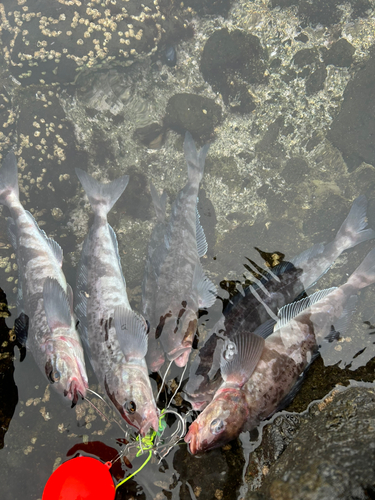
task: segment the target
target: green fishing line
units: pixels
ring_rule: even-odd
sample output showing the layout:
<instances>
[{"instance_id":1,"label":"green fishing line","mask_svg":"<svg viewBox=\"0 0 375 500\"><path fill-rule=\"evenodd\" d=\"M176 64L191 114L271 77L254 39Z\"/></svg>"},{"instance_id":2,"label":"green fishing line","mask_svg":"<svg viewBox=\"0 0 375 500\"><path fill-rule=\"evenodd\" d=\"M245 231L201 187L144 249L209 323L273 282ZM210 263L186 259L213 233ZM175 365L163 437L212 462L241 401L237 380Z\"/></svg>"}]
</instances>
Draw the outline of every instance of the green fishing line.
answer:
<instances>
[{"instance_id":1,"label":"green fishing line","mask_svg":"<svg viewBox=\"0 0 375 500\"><path fill-rule=\"evenodd\" d=\"M138 451L136 455L137 457L143 454L144 450L149 451L149 455L143 464L133 473L124 479L116 485L116 490L124 483L133 477L144 468L144 467L150 460L152 456L152 449L154 440L156 436L162 434L166 427L166 423L164 419L165 418L164 411L166 410L162 410L159 420L159 427L157 432L153 431L147 435L143 439L138 435L136 439L139 442L141 442L142 446L138 445Z\"/></svg>"}]
</instances>

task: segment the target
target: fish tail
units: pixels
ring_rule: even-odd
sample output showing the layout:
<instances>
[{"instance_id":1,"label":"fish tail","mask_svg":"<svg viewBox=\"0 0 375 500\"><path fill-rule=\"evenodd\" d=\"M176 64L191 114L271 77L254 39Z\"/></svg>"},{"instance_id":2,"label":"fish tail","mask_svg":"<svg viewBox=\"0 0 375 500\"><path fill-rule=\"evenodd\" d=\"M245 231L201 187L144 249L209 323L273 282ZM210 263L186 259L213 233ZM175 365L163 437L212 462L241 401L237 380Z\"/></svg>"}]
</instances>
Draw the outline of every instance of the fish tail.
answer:
<instances>
[{"instance_id":1,"label":"fish tail","mask_svg":"<svg viewBox=\"0 0 375 500\"><path fill-rule=\"evenodd\" d=\"M190 182L196 182L199 184L203 176L204 171L205 159L209 148L209 144L202 147L198 153L193 139L190 132L186 132L185 136L184 145L184 153L188 168L188 178Z\"/></svg>"},{"instance_id":2,"label":"fish tail","mask_svg":"<svg viewBox=\"0 0 375 500\"><path fill-rule=\"evenodd\" d=\"M375 282L375 247L368 254L359 266L349 278L347 283L353 286L357 289L360 289L370 285Z\"/></svg>"},{"instance_id":3,"label":"fish tail","mask_svg":"<svg viewBox=\"0 0 375 500\"><path fill-rule=\"evenodd\" d=\"M150 191L157 218L159 222L163 222L165 220L166 210L166 206L167 194L164 190L162 194L160 197L154 185L150 182Z\"/></svg>"},{"instance_id":4,"label":"fish tail","mask_svg":"<svg viewBox=\"0 0 375 500\"><path fill-rule=\"evenodd\" d=\"M366 229L367 225L367 218L366 214L367 208L367 200L365 196L361 195L355 199L348 215L339 230L336 237L336 241L340 241L340 244L346 249L353 247L362 242L371 239L375 237L375 232L371 229Z\"/></svg>"},{"instance_id":5,"label":"fish tail","mask_svg":"<svg viewBox=\"0 0 375 500\"><path fill-rule=\"evenodd\" d=\"M76 173L84 189L95 215L106 216L123 192L128 184L129 176L125 175L111 182L105 184L96 180L86 172L76 167Z\"/></svg>"},{"instance_id":6,"label":"fish tail","mask_svg":"<svg viewBox=\"0 0 375 500\"><path fill-rule=\"evenodd\" d=\"M0 170L0 204L8 205L8 196L11 194L15 195L19 198L18 174L17 165L17 161L15 156L13 152L9 152L3 162L2 166Z\"/></svg>"}]
</instances>

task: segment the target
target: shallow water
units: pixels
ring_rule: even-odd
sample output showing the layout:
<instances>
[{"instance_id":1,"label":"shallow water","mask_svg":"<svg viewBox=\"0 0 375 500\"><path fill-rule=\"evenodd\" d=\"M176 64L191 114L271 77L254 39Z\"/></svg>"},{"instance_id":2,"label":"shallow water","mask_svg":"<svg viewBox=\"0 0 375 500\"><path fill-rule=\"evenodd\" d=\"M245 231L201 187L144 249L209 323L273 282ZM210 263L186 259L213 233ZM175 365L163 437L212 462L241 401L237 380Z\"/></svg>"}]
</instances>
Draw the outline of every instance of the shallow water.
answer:
<instances>
[{"instance_id":1,"label":"shallow water","mask_svg":"<svg viewBox=\"0 0 375 500\"><path fill-rule=\"evenodd\" d=\"M129 298L134 309L139 310L145 253L155 219L148 184L150 179L159 191L165 188L171 203L187 178L182 149L182 137L166 117L167 101L176 94L189 92L209 99L221 109L222 118L195 135L200 145L211 141L200 196L201 221L210 247L202 265L219 289L219 297L227 299L226 280L246 281L250 274L244 267L247 258L266 268L258 251L283 254L286 261L313 244L331 240L345 218L355 197L365 193L369 200L368 215L369 226L375 229L375 158L371 142L372 121L366 118L351 142L345 132L346 115L337 134L347 138L343 145L329 129L341 116L347 84L354 81L362 94L374 84L364 70L373 66L371 46L374 42L374 3L358 17L349 5L325 15L328 26L294 7L274 9L262 2L234 1L227 17L195 15L187 8L174 14L194 28L187 35L167 34L177 51L177 66L165 65L162 41L159 52L140 58L129 68L113 63L110 68L95 67L80 75L75 85L70 85L58 71L50 87L37 81L19 85L6 64L9 39L3 35L3 61L0 77L2 85L0 116L3 124L0 146L3 157L12 145L21 159L21 203L33 213L41 227L62 245L64 252L64 269L68 281L74 285L74 269L92 215L73 171L77 165L106 180L130 173L130 184L108 218L117 233ZM13 341L6 344L1 352L14 352L14 387L11 383L10 357L0 356L0 368L5 381L1 388L0 414L5 428L4 445L0 451L1 499L30 500L41 498L44 485L54 469L67 458L72 447L98 441L114 450L98 445L83 450L106 460L122 447L115 440L122 437L120 429L103 421L85 402L73 409L52 390L29 353L23 362ZM243 497L247 487L244 479L250 451L254 448L247 433L237 442L199 458L190 456L184 443L174 449L162 464L150 463L118 492L117 498L202 499ZM199 66L207 39L222 27L256 35L268 53L265 78L254 82L249 75L233 68L233 84L239 91L232 94L220 84L205 81ZM373 337L369 334L374 328L373 297L374 285L362 292L346 336L324 356L325 364L356 370L375 356ZM2 209L0 220L0 286L5 292L12 316L5 321L11 329L15 315L16 283L15 256L7 241L5 227L6 208ZM373 246L371 240L343 254L313 290L342 284ZM355 49L351 64L344 66L324 63L327 52L339 38L346 38ZM199 321L199 342L221 314L220 299ZM148 142L149 150L139 139L138 129L158 122L161 133ZM308 48L314 60L296 65L295 54ZM16 2L8 1L4 11L10 20L12 11L27 12ZM311 86L324 66L327 72L323 85L311 91ZM65 42L68 52L77 50L75 35ZM117 480L129 473L124 463L115 473ZM90 372L90 385L97 390L95 376ZM141 465L143 458L135 460L131 472ZM3 328L1 341L8 341L8 331ZM335 374L332 385L345 381ZM313 398L304 392L305 407ZM59 3L59 15L69 8ZM166 378L179 377L177 369ZM249 94L255 107L250 109ZM246 87L246 100L241 92Z\"/></svg>"}]
</instances>

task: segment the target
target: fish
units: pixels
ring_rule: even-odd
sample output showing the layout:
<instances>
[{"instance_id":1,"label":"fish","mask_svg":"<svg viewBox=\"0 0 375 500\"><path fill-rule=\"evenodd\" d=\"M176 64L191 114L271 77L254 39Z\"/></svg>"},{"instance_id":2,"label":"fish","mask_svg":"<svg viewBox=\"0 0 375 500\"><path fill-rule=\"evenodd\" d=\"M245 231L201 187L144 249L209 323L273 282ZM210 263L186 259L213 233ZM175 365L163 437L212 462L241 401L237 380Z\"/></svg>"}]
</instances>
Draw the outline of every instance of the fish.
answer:
<instances>
[{"instance_id":1,"label":"fish","mask_svg":"<svg viewBox=\"0 0 375 500\"><path fill-rule=\"evenodd\" d=\"M157 431L159 424L159 416L153 395L145 359L148 345L146 322L142 316L132 310L126 292L126 284L122 269L115 232L107 221L107 215L127 186L129 177L125 175L107 184L101 183L82 170L77 168L76 173L87 195L94 214L94 220L82 247L81 257L77 270L76 288L74 310L79 321L78 328L94 371L103 389L121 416L129 425L134 427L144 436L152 428Z\"/></svg>"},{"instance_id":2,"label":"fish","mask_svg":"<svg viewBox=\"0 0 375 500\"><path fill-rule=\"evenodd\" d=\"M146 357L147 366L153 372L158 372L165 361L165 354L159 338L156 338L156 330L158 323L155 314L155 292L157 285L157 279L161 264L160 259L162 255L160 251L164 243L164 235L167 229L166 212L166 207L167 195L165 191L160 197L156 189L151 182L150 190L157 218L157 222L153 229L148 246L144 276L142 284L142 311L143 315L150 324L150 329L148 337L148 351Z\"/></svg>"},{"instance_id":3,"label":"fish","mask_svg":"<svg viewBox=\"0 0 375 500\"><path fill-rule=\"evenodd\" d=\"M198 153L191 135L187 131L184 142L184 151L188 169L188 181L178 195L172 206L170 220L163 225L159 240L158 250L153 255L151 264L155 271L154 312L156 324L155 336L160 342L168 360L173 362L179 367L184 367L188 361L197 326L199 308L209 308L216 300L216 287L206 276L199 258L208 250L202 227L197 222L197 201L200 182L203 176L205 159L209 145L204 145Z\"/></svg>"},{"instance_id":4,"label":"fish","mask_svg":"<svg viewBox=\"0 0 375 500\"><path fill-rule=\"evenodd\" d=\"M267 271L261 280L256 280L254 284L246 288L243 295L238 294L224 311L222 316L209 333L204 344L199 351L190 367L190 371L188 381L184 388L184 398L192 404L193 409L200 411L210 402L222 382L220 371L220 356L222 348L227 338L231 339L242 332L249 331L255 332L263 336L272 333L273 324L277 319L277 311L287 304L294 301L324 275L342 252L357 245L361 242L374 238L375 232L371 229L366 229L367 224L366 220L367 200L365 196L361 195L355 199L348 215L338 231L334 239L328 244L320 243L314 245L297 256L290 261L285 261ZM261 331L257 330L262 325Z\"/></svg>"},{"instance_id":5,"label":"fish","mask_svg":"<svg viewBox=\"0 0 375 500\"><path fill-rule=\"evenodd\" d=\"M19 194L17 161L14 153L10 152L6 157L0 171L0 203L8 207L11 215L7 220L8 237L16 252L19 277L18 282L17 311L18 315L14 326L17 339L31 351L37 364L55 390L72 401L72 405L77 403L79 395L85 397L88 384L82 345L75 327L75 319L73 313L73 295L71 287L67 283L62 270L63 254L61 247L40 228L32 215L24 209L19 200Z\"/></svg>"},{"instance_id":6,"label":"fish","mask_svg":"<svg viewBox=\"0 0 375 500\"><path fill-rule=\"evenodd\" d=\"M324 340L332 331L343 332L348 324L348 317L355 308L359 291L375 282L375 249L372 249L360 265L342 286L321 291L299 301L285 306L279 311L278 320L271 335L266 338L260 356L259 352L261 343L254 333L246 335L242 334L227 342L223 349L220 364L223 382L210 403L191 425L184 439L189 445L191 453L195 454L221 446L235 438L243 431L249 431L257 427L261 421L271 416L293 388Z\"/></svg>"}]
</instances>

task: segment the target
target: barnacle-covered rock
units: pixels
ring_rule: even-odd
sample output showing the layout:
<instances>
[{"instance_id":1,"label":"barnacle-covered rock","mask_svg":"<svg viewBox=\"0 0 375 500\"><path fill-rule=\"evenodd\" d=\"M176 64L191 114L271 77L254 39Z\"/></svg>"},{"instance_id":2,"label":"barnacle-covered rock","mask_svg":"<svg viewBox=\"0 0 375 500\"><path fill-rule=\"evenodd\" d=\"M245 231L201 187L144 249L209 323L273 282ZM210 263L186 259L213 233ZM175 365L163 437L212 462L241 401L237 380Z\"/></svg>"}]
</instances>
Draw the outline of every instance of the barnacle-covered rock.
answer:
<instances>
[{"instance_id":1,"label":"barnacle-covered rock","mask_svg":"<svg viewBox=\"0 0 375 500\"><path fill-rule=\"evenodd\" d=\"M3 89L0 93L0 154L1 152L0 160L3 156L3 151L7 151L11 144L14 133L15 128L16 114L13 108L12 104L11 99L7 92Z\"/></svg>"},{"instance_id":2,"label":"barnacle-covered rock","mask_svg":"<svg viewBox=\"0 0 375 500\"><path fill-rule=\"evenodd\" d=\"M33 83L66 83L75 81L81 70L85 69L120 65L127 66L140 57L155 52L164 31L171 30L183 33L183 25L174 14L172 1L166 0L144 0L142 3L134 0L94 0L86 2L82 0L39 0L32 3L20 0L16 10L10 9L6 2L0 5L2 50L4 57L13 75L25 85ZM175 30L178 23L180 30Z\"/></svg>"}]
</instances>

